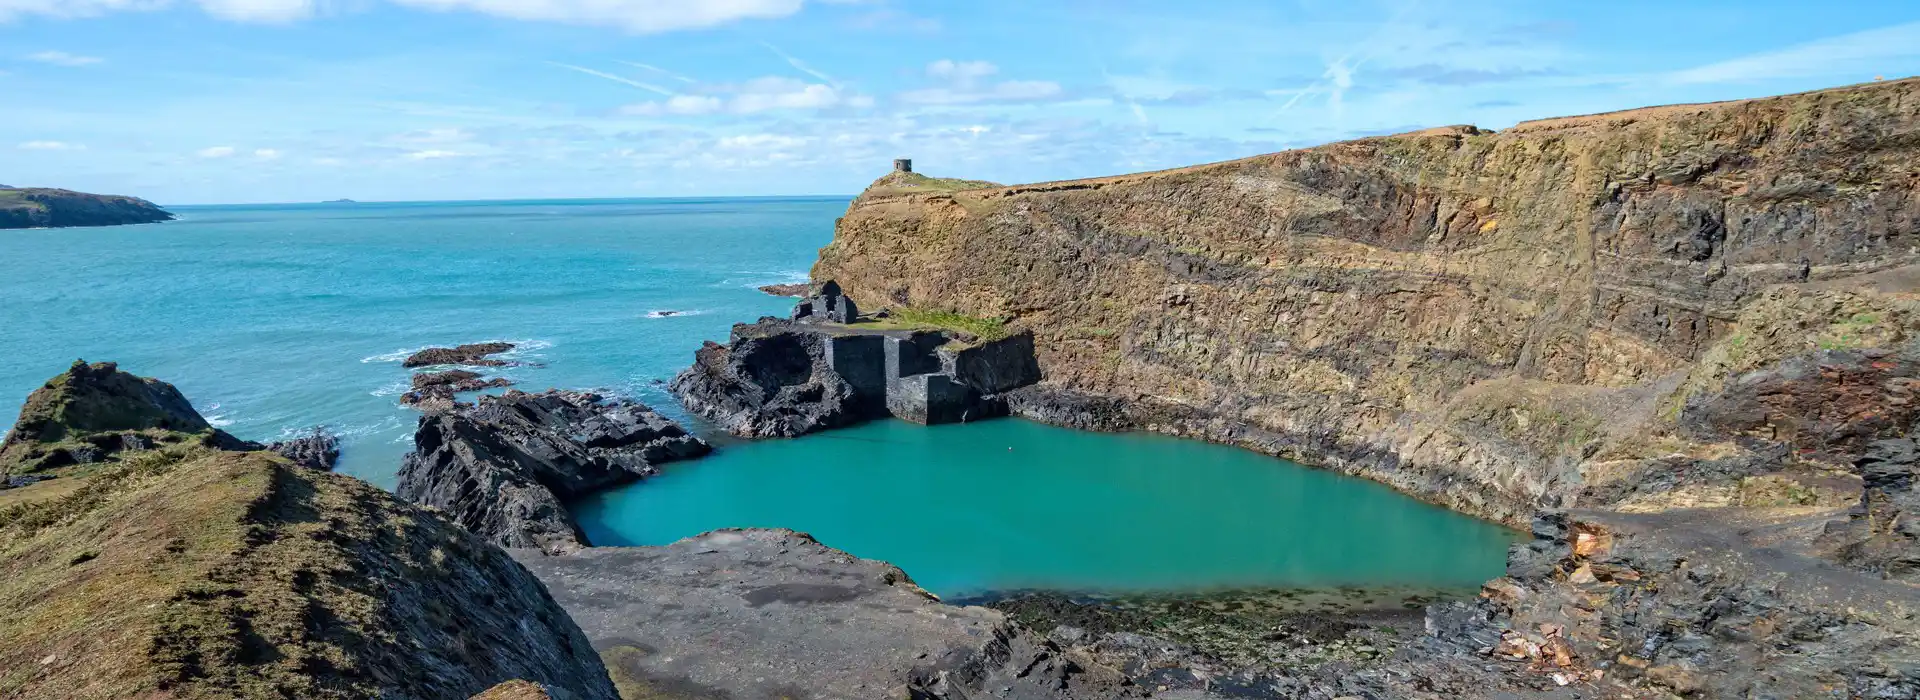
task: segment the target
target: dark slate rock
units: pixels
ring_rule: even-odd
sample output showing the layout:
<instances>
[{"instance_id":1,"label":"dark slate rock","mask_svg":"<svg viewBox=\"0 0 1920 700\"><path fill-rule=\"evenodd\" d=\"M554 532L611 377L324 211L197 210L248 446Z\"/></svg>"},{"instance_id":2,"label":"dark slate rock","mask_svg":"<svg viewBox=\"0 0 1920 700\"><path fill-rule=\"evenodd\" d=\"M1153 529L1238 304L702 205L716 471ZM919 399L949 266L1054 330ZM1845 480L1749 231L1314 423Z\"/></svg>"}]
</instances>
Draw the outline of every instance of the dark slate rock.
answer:
<instances>
[{"instance_id":1,"label":"dark slate rock","mask_svg":"<svg viewBox=\"0 0 1920 700\"><path fill-rule=\"evenodd\" d=\"M507 366L508 362L487 357L514 349L515 344L503 342L488 342L486 343L465 344L450 348L429 348L415 353L403 361L403 366L410 368L443 365L494 366Z\"/></svg>"},{"instance_id":2,"label":"dark slate rock","mask_svg":"<svg viewBox=\"0 0 1920 700\"><path fill-rule=\"evenodd\" d=\"M552 553L571 551L585 545L585 538L562 502L658 473L658 465L708 454L710 446L646 406L630 400L609 400L593 393L554 391L534 394L512 391L503 396L483 396L475 405L460 405L421 417L415 436L415 449L403 461L397 493L406 500L447 510L456 523L506 548L536 548Z\"/></svg>"},{"instance_id":3,"label":"dark slate rock","mask_svg":"<svg viewBox=\"0 0 1920 700\"><path fill-rule=\"evenodd\" d=\"M267 444L266 449L286 457L298 465L324 471L331 471L336 464L340 454L339 441L338 437L328 432L324 428L316 427L307 434L297 438Z\"/></svg>"}]
</instances>

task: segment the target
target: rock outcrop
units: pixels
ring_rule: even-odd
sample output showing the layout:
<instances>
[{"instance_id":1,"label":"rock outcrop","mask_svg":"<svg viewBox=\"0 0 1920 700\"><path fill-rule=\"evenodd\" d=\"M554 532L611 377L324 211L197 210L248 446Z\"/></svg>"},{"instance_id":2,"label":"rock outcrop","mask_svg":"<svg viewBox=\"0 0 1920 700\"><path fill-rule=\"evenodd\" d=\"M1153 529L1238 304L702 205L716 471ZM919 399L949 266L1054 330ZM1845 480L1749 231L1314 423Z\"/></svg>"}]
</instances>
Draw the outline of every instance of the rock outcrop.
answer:
<instances>
[{"instance_id":1,"label":"rock outcrop","mask_svg":"<svg viewBox=\"0 0 1920 700\"><path fill-rule=\"evenodd\" d=\"M305 435L287 440L270 443L264 448L285 457L293 463L300 466L325 471L332 471L340 455L339 438L324 428L314 428Z\"/></svg>"},{"instance_id":2,"label":"rock outcrop","mask_svg":"<svg viewBox=\"0 0 1920 700\"><path fill-rule=\"evenodd\" d=\"M800 301L793 312L792 319L799 322L824 322L842 324L854 323L859 320L861 314L852 298L842 293L841 289L835 281L829 280L821 285L815 292Z\"/></svg>"},{"instance_id":3,"label":"rock outcrop","mask_svg":"<svg viewBox=\"0 0 1920 700\"><path fill-rule=\"evenodd\" d=\"M586 540L563 501L654 475L661 464L708 454L711 446L644 405L630 400L611 400L591 393L556 391L534 394L512 391L503 396L482 396L478 403L422 416L414 438L415 446L402 463L397 494L405 500L446 510L456 523L500 546L563 553L585 546Z\"/></svg>"},{"instance_id":4,"label":"rock outcrop","mask_svg":"<svg viewBox=\"0 0 1920 700\"><path fill-rule=\"evenodd\" d=\"M777 284L758 287L760 291L773 296L784 297L807 297L811 292L811 284L799 283L801 284Z\"/></svg>"},{"instance_id":5,"label":"rock outcrop","mask_svg":"<svg viewBox=\"0 0 1920 700\"><path fill-rule=\"evenodd\" d=\"M0 449L0 474L24 474L68 466L109 461L118 453L176 444L198 444L221 449L238 450L260 448L212 427L172 384L120 371L115 363L76 361L66 373L56 376L29 396L15 425Z\"/></svg>"},{"instance_id":6,"label":"rock outcrop","mask_svg":"<svg viewBox=\"0 0 1920 700\"><path fill-rule=\"evenodd\" d=\"M201 452L151 452L94 476L69 495L0 510L0 669L0 696L26 698L212 697L226 698L464 698L508 679L532 679L587 699L617 698L604 667L579 629L530 574L493 545L359 480L290 464L272 453Z\"/></svg>"},{"instance_id":7,"label":"rock outcrop","mask_svg":"<svg viewBox=\"0 0 1920 700\"><path fill-rule=\"evenodd\" d=\"M1542 507L1608 504L1602 497L1676 453L1694 461L1716 458L1730 428L1691 432L1692 414L1706 412L1729 376L1804 355L1815 365L1775 380L1812 388L1820 351L1907 353L1914 325L1901 326L1920 256L1920 80L1902 80L1766 99L1669 107L1523 123L1500 134L1460 126L1349 142L1177 170L1081 181L916 191L881 182L851 205L811 275L837 281L851 297L1007 319L1031 332L1048 381L1015 401L1022 414L1069 424L1151 430L1231 443L1382 481L1426 500L1519 526ZM1856 425L1821 469L1840 469L1856 446L1895 427ZM1861 366L1884 384L1911 376L1902 361L1884 357ZM1890 404L1849 393L1838 409Z\"/></svg>"},{"instance_id":8,"label":"rock outcrop","mask_svg":"<svg viewBox=\"0 0 1920 700\"><path fill-rule=\"evenodd\" d=\"M488 379L475 372L456 369L439 372L424 372L414 374L411 380L412 389L401 395L399 402L404 405L431 411L446 410L453 406L457 394L496 388L506 388L515 385L511 380L499 377Z\"/></svg>"},{"instance_id":9,"label":"rock outcrop","mask_svg":"<svg viewBox=\"0 0 1920 700\"><path fill-rule=\"evenodd\" d=\"M112 226L162 222L174 219L172 214L147 201L132 197L89 194L60 189L40 188L13 188L0 186L0 229Z\"/></svg>"},{"instance_id":10,"label":"rock outcrop","mask_svg":"<svg viewBox=\"0 0 1920 700\"><path fill-rule=\"evenodd\" d=\"M889 416L924 424L964 422L1006 415L1005 393L1040 381L1030 335L1022 334L993 340L955 341L953 332L839 322L815 317L804 300L795 314L802 322L771 318L734 327L729 345L708 342L696 354L695 364L677 376L669 386L690 411L714 421L733 435L751 438L790 437ZM838 309L854 309L852 300L836 293L822 293L812 301L832 300Z\"/></svg>"},{"instance_id":11,"label":"rock outcrop","mask_svg":"<svg viewBox=\"0 0 1920 700\"><path fill-rule=\"evenodd\" d=\"M456 365L494 367L510 365L508 361L494 359L489 356L510 351L516 347L514 343L500 342L486 342L483 343L464 344L449 348L435 347L418 351L403 360L403 366L409 368L448 365Z\"/></svg>"}]
</instances>

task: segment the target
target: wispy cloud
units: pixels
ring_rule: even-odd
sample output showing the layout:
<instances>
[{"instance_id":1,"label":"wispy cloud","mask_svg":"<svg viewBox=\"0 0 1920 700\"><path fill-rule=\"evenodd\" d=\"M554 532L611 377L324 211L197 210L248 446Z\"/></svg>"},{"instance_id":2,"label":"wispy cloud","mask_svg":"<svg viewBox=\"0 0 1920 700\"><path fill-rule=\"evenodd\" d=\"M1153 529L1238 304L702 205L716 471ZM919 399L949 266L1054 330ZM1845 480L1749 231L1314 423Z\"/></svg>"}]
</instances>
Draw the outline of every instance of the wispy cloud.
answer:
<instances>
[{"instance_id":1,"label":"wispy cloud","mask_svg":"<svg viewBox=\"0 0 1920 700\"><path fill-rule=\"evenodd\" d=\"M407 160L420 161L448 159L466 157L471 154L463 152L440 149L429 149L410 152L401 157Z\"/></svg>"},{"instance_id":2,"label":"wispy cloud","mask_svg":"<svg viewBox=\"0 0 1920 700\"><path fill-rule=\"evenodd\" d=\"M1560 75L1560 71L1549 69L1511 68L1507 69L1481 69L1454 67L1429 63L1385 70L1379 73L1386 77L1403 79L1426 84L1449 86L1461 86L1515 81L1530 78Z\"/></svg>"},{"instance_id":3,"label":"wispy cloud","mask_svg":"<svg viewBox=\"0 0 1920 700\"><path fill-rule=\"evenodd\" d=\"M622 64L656 73L677 81L687 84L694 84L698 82L696 79L650 64L627 61L616 61Z\"/></svg>"},{"instance_id":4,"label":"wispy cloud","mask_svg":"<svg viewBox=\"0 0 1920 700\"><path fill-rule=\"evenodd\" d=\"M252 153L257 159L264 160L278 160L283 154L276 149L263 148L257 149Z\"/></svg>"},{"instance_id":5,"label":"wispy cloud","mask_svg":"<svg viewBox=\"0 0 1920 700\"><path fill-rule=\"evenodd\" d=\"M943 85L907 91L897 94L896 99L902 103L929 106L947 106L992 103L1049 101L1064 97L1065 91L1057 82L1037 80L1014 80L990 83L983 79L998 73L998 67L987 61L958 61L943 59L930 63L925 70L927 75Z\"/></svg>"},{"instance_id":6,"label":"wispy cloud","mask_svg":"<svg viewBox=\"0 0 1920 700\"><path fill-rule=\"evenodd\" d=\"M208 159L221 159L230 157L236 154L237 150L233 147L229 146L216 146L203 149L195 153L198 157Z\"/></svg>"},{"instance_id":7,"label":"wispy cloud","mask_svg":"<svg viewBox=\"0 0 1920 700\"><path fill-rule=\"evenodd\" d=\"M20 143L18 148L22 150L41 151L62 151L85 150L85 146L68 142L45 140L37 140Z\"/></svg>"},{"instance_id":8,"label":"wispy cloud","mask_svg":"<svg viewBox=\"0 0 1920 700\"><path fill-rule=\"evenodd\" d=\"M1861 81L1874 73L1878 66L1893 60L1920 56L1920 22L1912 22L1809 42L1783 49L1755 54L1672 73L1665 77L1672 83L1689 84L1760 81L1770 79L1816 77L1858 72Z\"/></svg>"},{"instance_id":9,"label":"wispy cloud","mask_svg":"<svg viewBox=\"0 0 1920 700\"><path fill-rule=\"evenodd\" d=\"M605 72L589 68L569 64L554 62L549 62L550 65L578 72L638 88L666 96L671 96L678 94L673 91L656 85L642 82Z\"/></svg>"},{"instance_id":10,"label":"wispy cloud","mask_svg":"<svg viewBox=\"0 0 1920 700\"><path fill-rule=\"evenodd\" d=\"M762 45L781 58L795 69L837 88L841 87L840 83L830 75L813 68L774 45L763 41Z\"/></svg>"},{"instance_id":11,"label":"wispy cloud","mask_svg":"<svg viewBox=\"0 0 1920 700\"><path fill-rule=\"evenodd\" d=\"M43 51L26 56L27 60L45 64L67 67L82 67L95 65L103 63L104 59L92 56L77 55L62 51Z\"/></svg>"},{"instance_id":12,"label":"wispy cloud","mask_svg":"<svg viewBox=\"0 0 1920 700\"><path fill-rule=\"evenodd\" d=\"M820 110L843 107L863 108L873 106L873 98L823 84L807 82L792 78L769 76L734 85L703 86L703 94L678 94L665 100L632 105L622 108L621 113L631 116L696 116L723 112L744 115L783 110Z\"/></svg>"}]
</instances>

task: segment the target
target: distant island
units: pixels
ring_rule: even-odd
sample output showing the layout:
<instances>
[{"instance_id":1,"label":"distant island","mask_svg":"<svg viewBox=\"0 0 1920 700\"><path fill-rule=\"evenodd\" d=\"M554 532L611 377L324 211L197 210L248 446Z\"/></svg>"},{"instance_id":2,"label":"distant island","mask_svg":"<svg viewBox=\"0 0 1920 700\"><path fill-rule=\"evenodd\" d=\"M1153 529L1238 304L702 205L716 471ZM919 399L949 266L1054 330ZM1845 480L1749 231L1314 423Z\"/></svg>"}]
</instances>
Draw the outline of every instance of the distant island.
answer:
<instances>
[{"instance_id":1,"label":"distant island","mask_svg":"<svg viewBox=\"0 0 1920 700\"><path fill-rule=\"evenodd\" d=\"M359 203L355 200L342 198L344 199L331 200L320 202L323 204L354 204Z\"/></svg>"},{"instance_id":2,"label":"distant island","mask_svg":"<svg viewBox=\"0 0 1920 700\"><path fill-rule=\"evenodd\" d=\"M174 219L172 214L146 200L125 196L92 194L52 188L19 188L0 186L0 229L106 226L162 222Z\"/></svg>"}]
</instances>

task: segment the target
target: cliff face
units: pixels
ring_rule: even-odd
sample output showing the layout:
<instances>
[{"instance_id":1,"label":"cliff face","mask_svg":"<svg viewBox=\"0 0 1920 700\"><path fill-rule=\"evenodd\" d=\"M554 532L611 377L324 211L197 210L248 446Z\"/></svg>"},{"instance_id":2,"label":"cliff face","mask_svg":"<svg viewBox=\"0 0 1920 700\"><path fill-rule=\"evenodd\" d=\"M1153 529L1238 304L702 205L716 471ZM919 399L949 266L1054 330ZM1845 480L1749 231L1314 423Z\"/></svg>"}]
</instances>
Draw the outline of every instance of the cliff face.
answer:
<instances>
[{"instance_id":1,"label":"cliff face","mask_svg":"<svg viewBox=\"0 0 1920 700\"><path fill-rule=\"evenodd\" d=\"M1913 416L1896 383L1910 371L1883 372L1873 392L1809 394L1842 425L1864 411L1887 417L1847 442L1785 426L1798 407L1752 401L1741 420L1713 422L1743 375L1793 360L1860 367L1913 351L1913 275L1899 268L1920 262L1920 79L1741 102L1667 107L1524 123L1500 134L1460 126L1336 144L1184 169L1102 179L974 189L900 189L884 179L851 206L813 272L870 306L911 306L1006 318L1034 332L1048 382L1015 407L1032 417L1088 427L1152 429L1235 443L1374 478L1445 505L1518 525L1540 507L1623 500L1663 456L1727 457L1731 438L1756 436L1801 451L1832 448L1834 467L1859 440L1896 434Z\"/></svg>"},{"instance_id":2,"label":"cliff face","mask_svg":"<svg viewBox=\"0 0 1920 700\"><path fill-rule=\"evenodd\" d=\"M173 215L147 201L133 197L91 194L51 188L14 188L0 187L0 229L58 227L108 226L159 222L173 220Z\"/></svg>"}]
</instances>

